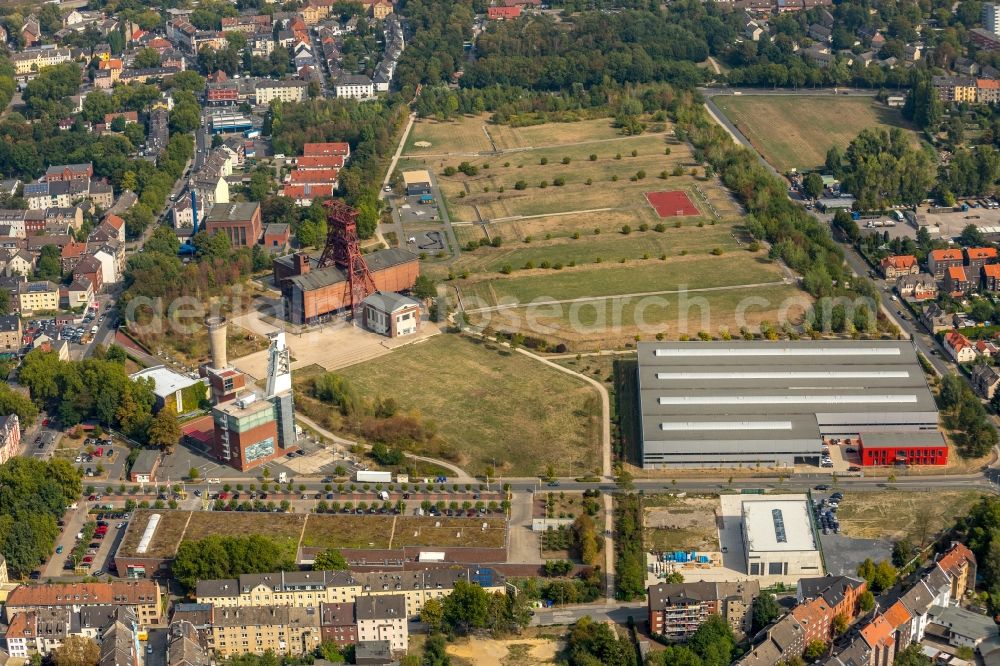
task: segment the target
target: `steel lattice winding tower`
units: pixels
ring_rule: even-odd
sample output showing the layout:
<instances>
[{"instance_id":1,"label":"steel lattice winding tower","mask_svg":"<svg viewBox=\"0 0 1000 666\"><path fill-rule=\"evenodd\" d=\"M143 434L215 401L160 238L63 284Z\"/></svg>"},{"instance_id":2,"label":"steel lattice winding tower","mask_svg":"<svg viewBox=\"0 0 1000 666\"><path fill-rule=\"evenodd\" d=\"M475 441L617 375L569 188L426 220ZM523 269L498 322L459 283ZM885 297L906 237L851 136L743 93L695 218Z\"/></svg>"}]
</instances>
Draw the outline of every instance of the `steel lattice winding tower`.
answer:
<instances>
[{"instance_id":1,"label":"steel lattice winding tower","mask_svg":"<svg viewBox=\"0 0 1000 666\"><path fill-rule=\"evenodd\" d=\"M340 201L330 200L323 203L327 211L328 230L326 244L318 263L317 269L334 266L343 270L347 278L349 291L348 295L352 316L356 319L358 309L365 298L377 290L372 274L359 249L356 218L358 214L357 210Z\"/></svg>"}]
</instances>

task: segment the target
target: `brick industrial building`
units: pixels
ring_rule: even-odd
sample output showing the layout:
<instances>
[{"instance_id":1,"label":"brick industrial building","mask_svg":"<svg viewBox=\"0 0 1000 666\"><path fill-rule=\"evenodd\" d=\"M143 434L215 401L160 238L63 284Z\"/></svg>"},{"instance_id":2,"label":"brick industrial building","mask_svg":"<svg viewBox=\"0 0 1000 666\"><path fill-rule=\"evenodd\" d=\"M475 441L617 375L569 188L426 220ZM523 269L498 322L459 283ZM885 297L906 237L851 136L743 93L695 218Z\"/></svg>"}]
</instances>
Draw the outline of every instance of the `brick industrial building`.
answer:
<instances>
[{"instance_id":1,"label":"brick industrial building","mask_svg":"<svg viewBox=\"0 0 1000 666\"><path fill-rule=\"evenodd\" d=\"M205 230L211 234L221 232L227 235L233 247L243 247L256 245L263 233L263 227L261 219L261 210L259 202L244 202L240 203L217 203L213 205L205 219Z\"/></svg>"},{"instance_id":2,"label":"brick industrial building","mask_svg":"<svg viewBox=\"0 0 1000 666\"><path fill-rule=\"evenodd\" d=\"M280 289L284 298L286 315L293 323L308 323L350 306L350 292L346 274L341 268L333 266L315 270L321 254L317 252L310 254L299 253L278 258L273 263L274 282ZM409 251L397 248L390 248L365 255L365 260L371 272L377 290L381 292L401 292L410 290L414 285L419 274L419 258Z\"/></svg>"}]
</instances>

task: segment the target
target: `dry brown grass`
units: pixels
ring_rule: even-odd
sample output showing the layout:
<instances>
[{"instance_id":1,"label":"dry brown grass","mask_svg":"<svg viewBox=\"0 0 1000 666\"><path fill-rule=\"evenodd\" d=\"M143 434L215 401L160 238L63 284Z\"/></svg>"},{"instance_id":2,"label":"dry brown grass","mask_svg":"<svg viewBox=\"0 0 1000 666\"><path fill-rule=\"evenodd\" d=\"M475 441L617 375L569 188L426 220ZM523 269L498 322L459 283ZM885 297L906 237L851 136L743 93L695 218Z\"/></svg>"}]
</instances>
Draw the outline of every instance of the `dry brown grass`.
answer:
<instances>
[{"instance_id":1,"label":"dry brown grass","mask_svg":"<svg viewBox=\"0 0 1000 666\"><path fill-rule=\"evenodd\" d=\"M175 553L185 533L185 527L192 512L188 511L153 510L136 510L133 515L119 547L119 553L142 557L170 557ZM156 531L145 554L137 554L136 550L149 522L149 517L155 513L161 517Z\"/></svg>"},{"instance_id":2,"label":"dry brown grass","mask_svg":"<svg viewBox=\"0 0 1000 666\"><path fill-rule=\"evenodd\" d=\"M332 548L377 548L384 549L390 547L390 537L392 533L393 517L380 515L316 515L308 516L302 540L302 546L307 547Z\"/></svg>"},{"instance_id":3,"label":"dry brown grass","mask_svg":"<svg viewBox=\"0 0 1000 666\"><path fill-rule=\"evenodd\" d=\"M500 548L504 546L506 523L503 517L476 517L472 518L440 517L396 516L392 544L394 548L412 546ZM487 529L483 529L483 524L487 524Z\"/></svg>"},{"instance_id":4,"label":"dry brown grass","mask_svg":"<svg viewBox=\"0 0 1000 666\"><path fill-rule=\"evenodd\" d=\"M958 517L965 515L984 493L974 490L938 490L933 492L885 490L876 493L862 492L846 492L837 514L843 535L860 538L897 540L905 538L918 545L925 545L940 532L953 524Z\"/></svg>"},{"instance_id":5,"label":"dry brown grass","mask_svg":"<svg viewBox=\"0 0 1000 666\"><path fill-rule=\"evenodd\" d=\"M581 381L544 366L531 359L464 336L440 335L420 344L399 348L390 354L338 371L365 397L392 397L403 411L418 412L423 419L433 421L446 448L470 473L479 473L494 460L505 475L523 476L541 473L551 463L559 474L573 474L599 466L599 404L594 390ZM510 414L518 415L516 428L511 426Z\"/></svg>"},{"instance_id":6,"label":"dry brown grass","mask_svg":"<svg viewBox=\"0 0 1000 666\"><path fill-rule=\"evenodd\" d=\"M183 537L184 541L196 541L212 535L236 537L252 534L262 534L276 541L289 554L294 555L307 516L299 514L277 513L209 512L195 511L191 515L191 519Z\"/></svg>"}]
</instances>

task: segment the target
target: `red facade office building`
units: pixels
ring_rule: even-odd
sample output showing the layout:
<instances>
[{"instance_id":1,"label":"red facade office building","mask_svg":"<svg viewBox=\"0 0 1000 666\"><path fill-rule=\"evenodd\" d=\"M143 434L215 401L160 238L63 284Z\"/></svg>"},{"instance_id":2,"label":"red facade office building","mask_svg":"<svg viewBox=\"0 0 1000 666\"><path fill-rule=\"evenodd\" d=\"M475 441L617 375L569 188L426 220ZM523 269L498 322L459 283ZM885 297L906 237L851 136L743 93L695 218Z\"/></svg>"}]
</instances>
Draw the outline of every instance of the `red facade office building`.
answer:
<instances>
[{"instance_id":1,"label":"red facade office building","mask_svg":"<svg viewBox=\"0 0 1000 666\"><path fill-rule=\"evenodd\" d=\"M925 431L923 432L881 432L863 433L858 436L861 442L859 450L862 466L913 465L946 465L948 460L948 446L940 432Z\"/></svg>"}]
</instances>

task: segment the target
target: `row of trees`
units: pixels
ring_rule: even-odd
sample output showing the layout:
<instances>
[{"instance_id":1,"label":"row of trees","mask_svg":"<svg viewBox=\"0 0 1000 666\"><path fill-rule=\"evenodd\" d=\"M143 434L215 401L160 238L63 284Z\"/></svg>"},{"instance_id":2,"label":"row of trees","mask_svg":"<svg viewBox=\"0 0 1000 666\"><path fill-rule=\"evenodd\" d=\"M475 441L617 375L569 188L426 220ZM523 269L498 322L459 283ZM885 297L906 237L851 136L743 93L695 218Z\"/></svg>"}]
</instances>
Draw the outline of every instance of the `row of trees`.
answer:
<instances>
[{"instance_id":1,"label":"row of trees","mask_svg":"<svg viewBox=\"0 0 1000 666\"><path fill-rule=\"evenodd\" d=\"M632 492L616 497L615 510L616 537L615 541L616 555L616 597L628 601L645 598L645 553L643 545L643 528L641 498Z\"/></svg>"},{"instance_id":2,"label":"row of trees","mask_svg":"<svg viewBox=\"0 0 1000 666\"><path fill-rule=\"evenodd\" d=\"M28 457L14 457L0 467L0 548L10 572L16 576L25 575L50 555L60 531L57 524L69 504L79 499L82 490L79 473L68 460L60 458L44 461Z\"/></svg>"}]
</instances>

